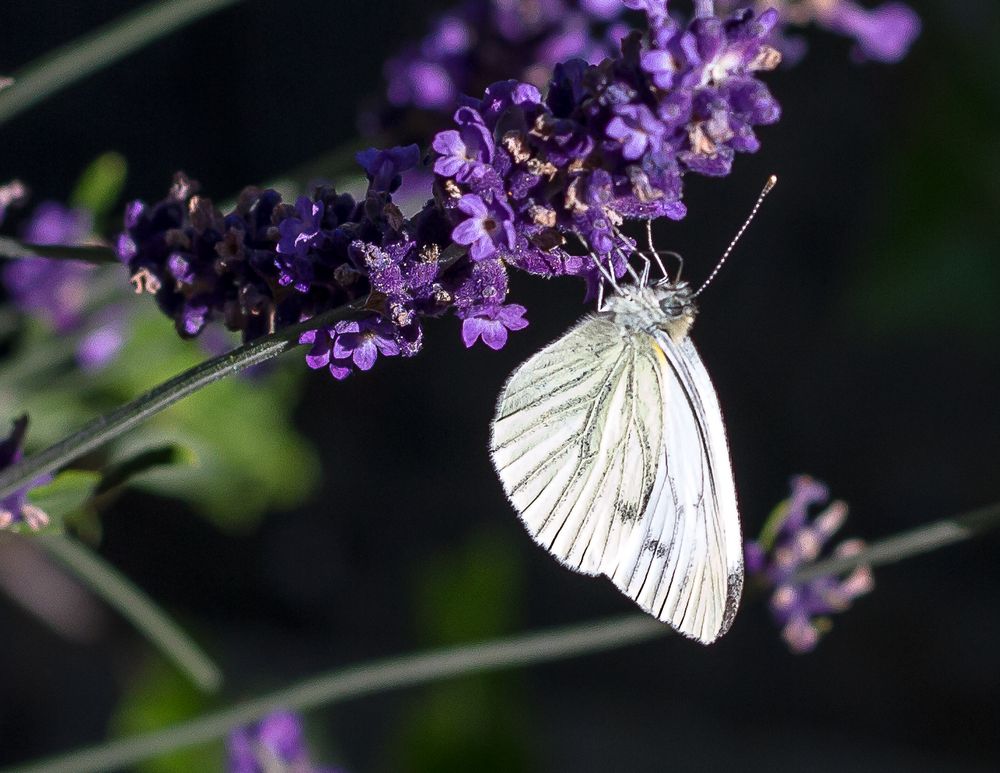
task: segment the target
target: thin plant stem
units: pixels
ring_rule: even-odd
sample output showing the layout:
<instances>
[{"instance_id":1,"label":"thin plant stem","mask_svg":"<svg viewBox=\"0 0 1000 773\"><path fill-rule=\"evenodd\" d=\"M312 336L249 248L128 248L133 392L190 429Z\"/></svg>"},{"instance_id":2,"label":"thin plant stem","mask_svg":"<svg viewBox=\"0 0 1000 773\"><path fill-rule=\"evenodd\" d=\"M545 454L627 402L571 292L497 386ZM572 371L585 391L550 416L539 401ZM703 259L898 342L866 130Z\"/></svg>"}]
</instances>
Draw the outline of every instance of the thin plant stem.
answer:
<instances>
[{"instance_id":1,"label":"thin plant stem","mask_svg":"<svg viewBox=\"0 0 1000 773\"><path fill-rule=\"evenodd\" d=\"M59 48L52 51L13 74L14 84L0 93L0 126L20 113L77 81L81 80L152 42L205 16L237 3L242 0L168 0L150 3Z\"/></svg>"},{"instance_id":2,"label":"thin plant stem","mask_svg":"<svg viewBox=\"0 0 1000 773\"><path fill-rule=\"evenodd\" d=\"M944 519L872 543L859 552L850 556L830 558L804 567L792 577L792 582L804 582L825 575L839 574L863 565L874 567L895 562L973 538L1000 527L1000 502L974 511Z\"/></svg>"},{"instance_id":3,"label":"thin plant stem","mask_svg":"<svg viewBox=\"0 0 1000 773\"><path fill-rule=\"evenodd\" d=\"M51 534L37 537L41 544L53 557L69 569L78 580L133 624L138 631L180 669L200 689L206 692L216 692L222 683L222 672L175 621L171 619L158 605L124 575L77 541L63 535Z\"/></svg>"},{"instance_id":4,"label":"thin plant stem","mask_svg":"<svg viewBox=\"0 0 1000 773\"><path fill-rule=\"evenodd\" d=\"M53 472L69 462L111 440L187 396L227 376L275 357L299 345L298 338L303 333L361 313L366 303L362 300L333 309L302 323L289 327L199 364L155 387L132 401L93 420L74 433L44 450L0 472L0 499L28 485L43 475Z\"/></svg>"},{"instance_id":5,"label":"thin plant stem","mask_svg":"<svg viewBox=\"0 0 1000 773\"><path fill-rule=\"evenodd\" d=\"M486 642L398 657L340 669L214 713L164 729L91 747L22 767L7 770L2 773L84 773L124 767L163 754L223 737L231 729L255 722L278 708L299 711L382 692L471 674L542 663L614 649L671 634L673 629L647 615L635 614ZM959 515L873 543L866 551L840 559L815 563L795 576L796 580L834 571L845 571L864 564L874 565L888 563L928 552L984 533L1000 526L1000 503L982 509Z\"/></svg>"},{"instance_id":6,"label":"thin plant stem","mask_svg":"<svg viewBox=\"0 0 1000 773\"><path fill-rule=\"evenodd\" d=\"M12 770L6 773L84 773L122 768L167 752L222 738L232 728L252 723L279 708L298 711L386 691L467 675L531 665L614 649L668 635L672 629L647 616L633 614L627 616L552 629L481 643L445 648L348 667L310 678L295 685L170 728L115 741Z\"/></svg>"},{"instance_id":7,"label":"thin plant stem","mask_svg":"<svg viewBox=\"0 0 1000 773\"><path fill-rule=\"evenodd\" d=\"M14 259L31 258L47 258L65 260L77 260L95 264L120 263L115 249L106 245L38 245L21 241L10 237L0 237L0 258Z\"/></svg>"}]
</instances>

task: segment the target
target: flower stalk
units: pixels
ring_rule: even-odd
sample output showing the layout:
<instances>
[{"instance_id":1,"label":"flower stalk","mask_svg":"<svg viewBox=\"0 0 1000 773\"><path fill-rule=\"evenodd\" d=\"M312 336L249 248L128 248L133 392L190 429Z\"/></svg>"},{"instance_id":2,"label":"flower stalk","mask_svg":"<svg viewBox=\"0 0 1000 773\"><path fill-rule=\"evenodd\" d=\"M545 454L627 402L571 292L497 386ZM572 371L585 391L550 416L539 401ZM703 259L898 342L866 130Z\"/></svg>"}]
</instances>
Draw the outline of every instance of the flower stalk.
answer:
<instances>
[{"instance_id":1,"label":"flower stalk","mask_svg":"<svg viewBox=\"0 0 1000 773\"><path fill-rule=\"evenodd\" d=\"M48 553L72 572L79 581L128 620L202 691L215 692L222 685L222 674L220 670L177 623L158 607L148 596L126 577L75 540L59 534L48 534L37 537Z\"/></svg>"},{"instance_id":2,"label":"flower stalk","mask_svg":"<svg viewBox=\"0 0 1000 773\"><path fill-rule=\"evenodd\" d=\"M169 0L165 2L152 2L48 54L13 74L13 84L0 93L0 126L55 93L140 49L151 42L207 15L240 2L240 0Z\"/></svg>"},{"instance_id":3,"label":"flower stalk","mask_svg":"<svg viewBox=\"0 0 1000 773\"><path fill-rule=\"evenodd\" d=\"M300 335L318 326L352 318L362 313L367 302L363 300L336 308L310 320L283 329L204 362L155 387L132 401L90 422L74 433L39 453L32 456L0 473L0 499L45 475L122 434L187 396L227 376L268 360L298 346Z\"/></svg>"},{"instance_id":4,"label":"flower stalk","mask_svg":"<svg viewBox=\"0 0 1000 773\"><path fill-rule=\"evenodd\" d=\"M26 242L10 237L0 236L0 258L16 259L29 258L47 258L63 260L77 260L97 264L104 264L108 263L121 264L114 247L99 245L38 245Z\"/></svg>"},{"instance_id":5,"label":"flower stalk","mask_svg":"<svg viewBox=\"0 0 1000 773\"><path fill-rule=\"evenodd\" d=\"M808 565L791 578L796 582L804 582L826 575L834 575L851 570L859 566L878 566L893 563L976 537L1000 527L1000 502L992 505L931 523L870 544L857 553L849 556L834 557Z\"/></svg>"},{"instance_id":6,"label":"flower stalk","mask_svg":"<svg viewBox=\"0 0 1000 773\"><path fill-rule=\"evenodd\" d=\"M634 614L483 642L408 655L334 670L264 696L164 729L103 744L20 767L7 769L4 773L83 773L125 767L156 756L224 737L231 729L256 722L278 709L300 711L391 690L472 674L538 664L610 650L670 635L673 630L647 615ZM888 564L977 536L1000 527L1000 502L990 506L952 517L871 544L864 552L811 565L800 573L802 581L819 574L848 571L862 565Z\"/></svg>"}]
</instances>

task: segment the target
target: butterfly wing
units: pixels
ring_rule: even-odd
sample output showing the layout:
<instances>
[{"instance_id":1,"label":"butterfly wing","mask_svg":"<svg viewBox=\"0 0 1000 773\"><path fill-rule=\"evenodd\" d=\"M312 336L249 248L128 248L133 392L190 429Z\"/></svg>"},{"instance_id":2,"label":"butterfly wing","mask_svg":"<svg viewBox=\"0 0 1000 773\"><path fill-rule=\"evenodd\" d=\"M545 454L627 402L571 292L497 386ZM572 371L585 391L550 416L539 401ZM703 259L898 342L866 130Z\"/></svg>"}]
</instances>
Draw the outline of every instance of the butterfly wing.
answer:
<instances>
[{"instance_id":1,"label":"butterfly wing","mask_svg":"<svg viewBox=\"0 0 1000 773\"><path fill-rule=\"evenodd\" d=\"M517 368L500 394L491 443L493 459L506 492L532 536L562 562L585 574L605 574L646 610L688 635L711 642L729 627L742 584L741 547L733 484L721 415L709 378L689 341L682 345L619 327L604 317L589 317Z\"/></svg>"},{"instance_id":2,"label":"butterfly wing","mask_svg":"<svg viewBox=\"0 0 1000 773\"><path fill-rule=\"evenodd\" d=\"M743 584L742 540L732 471L721 410L706 369L689 337L676 344L666 333L657 333L653 339L661 367L664 428L662 454L644 518L646 535L636 535L620 550L617 567L610 575L617 585L641 606L682 633L708 644L728 631L738 607Z\"/></svg>"}]
</instances>

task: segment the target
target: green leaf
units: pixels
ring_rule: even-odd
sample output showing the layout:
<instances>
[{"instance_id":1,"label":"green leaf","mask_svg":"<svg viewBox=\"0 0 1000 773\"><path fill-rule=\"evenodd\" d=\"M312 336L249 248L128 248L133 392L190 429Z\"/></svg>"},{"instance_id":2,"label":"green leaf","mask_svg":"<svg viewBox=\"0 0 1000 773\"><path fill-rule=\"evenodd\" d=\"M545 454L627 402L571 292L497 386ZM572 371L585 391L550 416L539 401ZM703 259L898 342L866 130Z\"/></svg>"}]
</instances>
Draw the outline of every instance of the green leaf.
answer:
<instances>
[{"instance_id":1,"label":"green leaf","mask_svg":"<svg viewBox=\"0 0 1000 773\"><path fill-rule=\"evenodd\" d=\"M153 731L196 717L217 706L217 701L201 693L165 662L157 658L148 660L130 679L112 722L115 734L120 737L129 737L136 734ZM143 773L177 773L200 770L223 770L223 744L216 741L166 753L155 759L148 760L134 768Z\"/></svg>"},{"instance_id":2,"label":"green leaf","mask_svg":"<svg viewBox=\"0 0 1000 773\"><path fill-rule=\"evenodd\" d=\"M477 760L476 770L485 773L531 769L530 758L524 740L530 726L531 709L515 675L479 674L445 683L431 685L412 697L401 717L401 723L387 744L390 770L431 770L441 773L457 773L468 769L469 759ZM434 557L423 565L411 584L417 592L414 605L420 640L437 644L449 644L493 638L518 627L524 584L523 570L517 559L517 553L503 537L480 533L461 549Z\"/></svg>"},{"instance_id":3,"label":"green leaf","mask_svg":"<svg viewBox=\"0 0 1000 773\"><path fill-rule=\"evenodd\" d=\"M68 470L57 475L51 482L33 489L27 495L27 500L47 514L51 523L42 532L61 530L63 522L70 516L79 511L92 497L101 478L100 473L90 471Z\"/></svg>"},{"instance_id":4,"label":"green leaf","mask_svg":"<svg viewBox=\"0 0 1000 773\"><path fill-rule=\"evenodd\" d=\"M130 456L126 459L111 465L104 470L97 492L104 493L118 486L123 485L156 468L178 466L193 466L198 463L197 456L191 449L177 444L173 444L146 449Z\"/></svg>"},{"instance_id":5,"label":"green leaf","mask_svg":"<svg viewBox=\"0 0 1000 773\"><path fill-rule=\"evenodd\" d=\"M262 514L271 509L293 507L311 493L319 476L319 463L311 446L294 430L291 420L305 372L296 361L262 374L238 376L221 380L180 402L115 441L115 459L125 459L168 441L184 447L196 460L194 464L157 466L131 481L130 485L164 496L182 498L219 527L242 530L253 526ZM100 375L96 381L116 399L127 399L205 359L205 351L198 342L183 341L154 308L136 315L131 327L131 336L115 366ZM152 359L147 355L152 350L158 354Z\"/></svg>"},{"instance_id":6,"label":"green leaf","mask_svg":"<svg viewBox=\"0 0 1000 773\"><path fill-rule=\"evenodd\" d=\"M98 219L108 214L116 208L124 186L127 173L127 162L121 154L114 152L106 152L94 160L83 172L70 199L73 206L87 208Z\"/></svg>"}]
</instances>

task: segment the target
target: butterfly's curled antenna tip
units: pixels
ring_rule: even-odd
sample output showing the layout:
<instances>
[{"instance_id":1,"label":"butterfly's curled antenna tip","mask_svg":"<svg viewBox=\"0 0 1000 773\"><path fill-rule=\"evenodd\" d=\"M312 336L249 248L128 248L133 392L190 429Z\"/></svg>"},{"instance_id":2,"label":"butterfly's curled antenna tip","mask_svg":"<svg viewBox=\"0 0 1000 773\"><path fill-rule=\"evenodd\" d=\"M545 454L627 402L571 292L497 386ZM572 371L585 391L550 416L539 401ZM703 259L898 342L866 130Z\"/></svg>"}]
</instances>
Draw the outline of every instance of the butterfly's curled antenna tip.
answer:
<instances>
[{"instance_id":1,"label":"butterfly's curled antenna tip","mask_svg":"<svg viewBox=\"0 0 1000 773\"><path fill-rule=\"evenodd\" d=\"M777 176L773 174L769 177L759 195L749 215L728 246L714 269L698 290L691 297L697 297L715 278L756 215L766 197L777 183Z\"/></svg>"}]
</instances>

